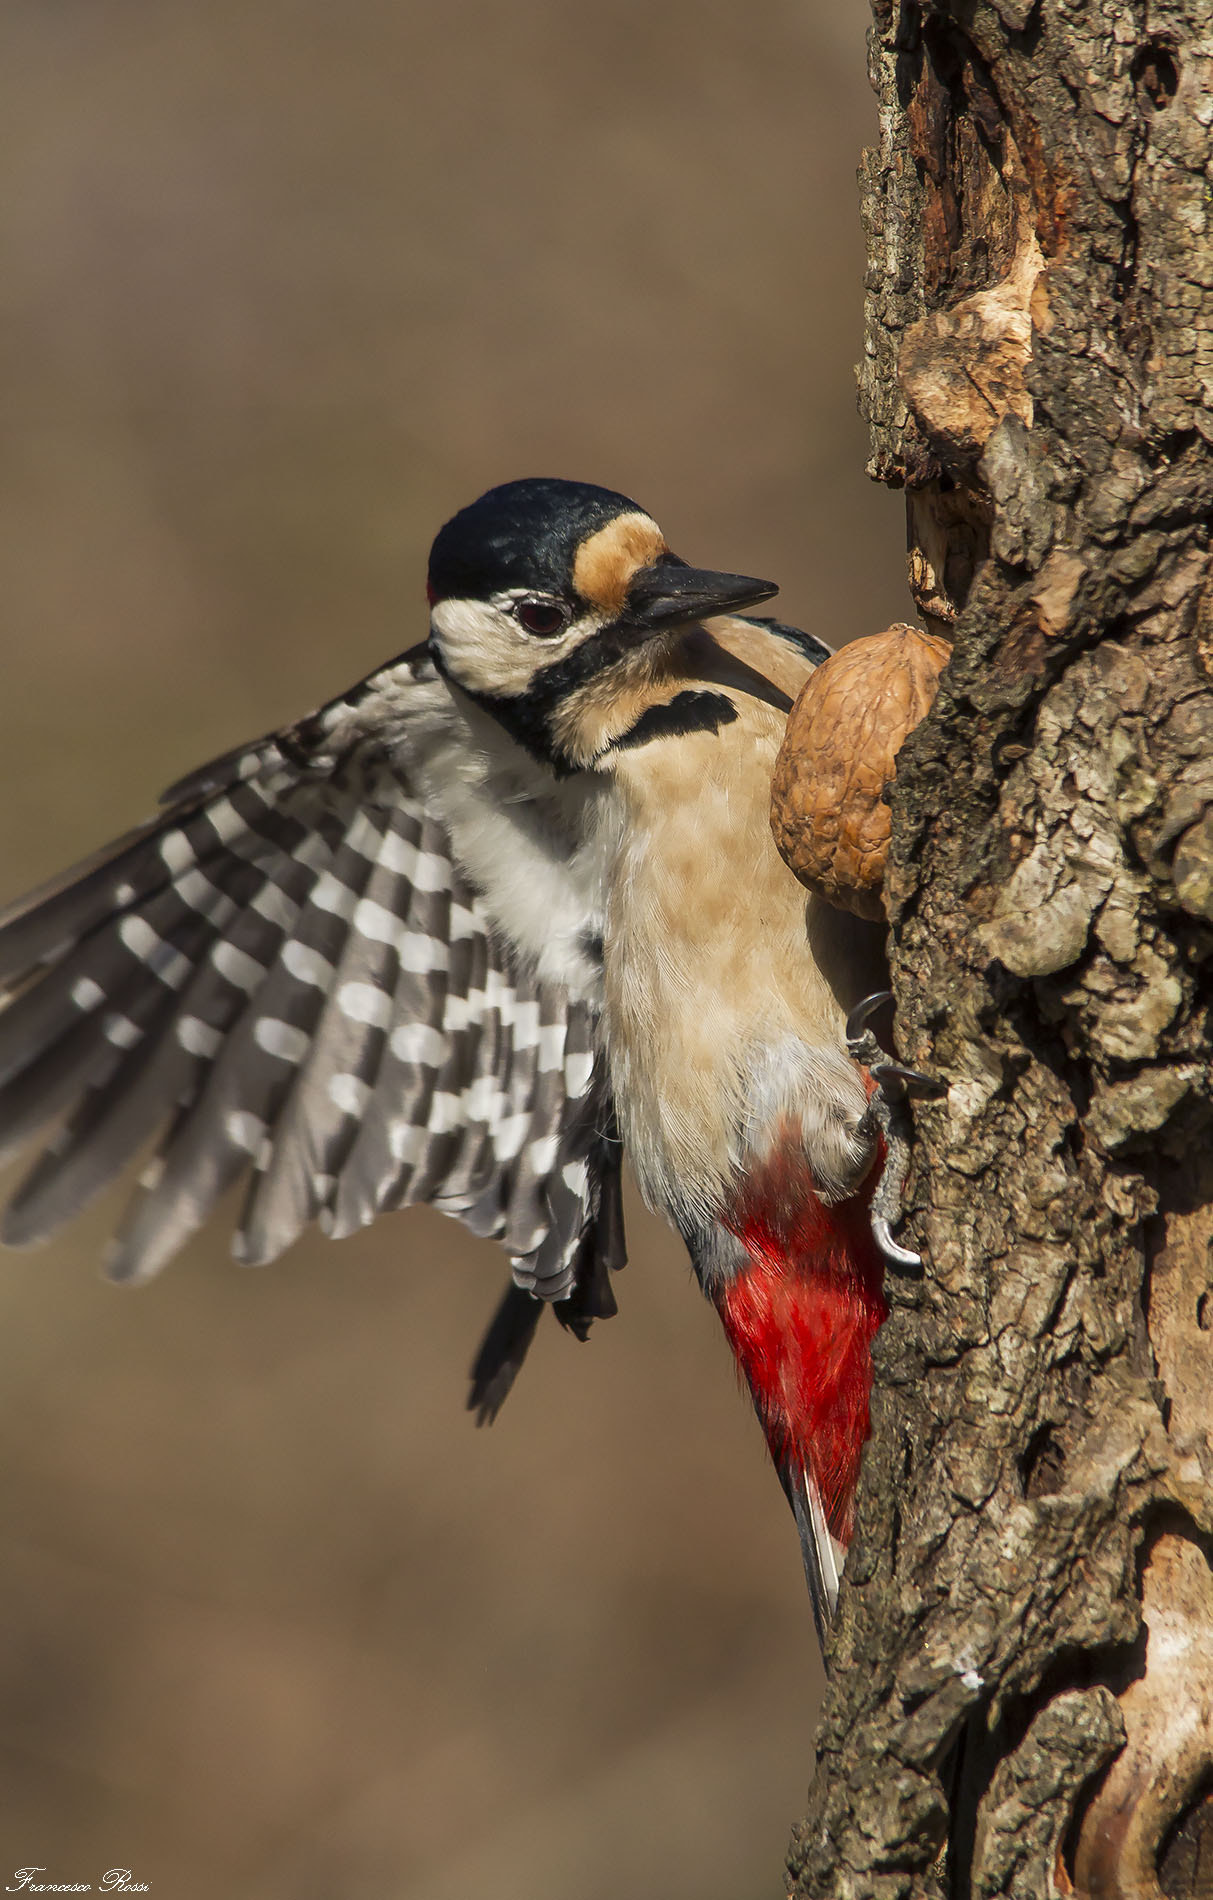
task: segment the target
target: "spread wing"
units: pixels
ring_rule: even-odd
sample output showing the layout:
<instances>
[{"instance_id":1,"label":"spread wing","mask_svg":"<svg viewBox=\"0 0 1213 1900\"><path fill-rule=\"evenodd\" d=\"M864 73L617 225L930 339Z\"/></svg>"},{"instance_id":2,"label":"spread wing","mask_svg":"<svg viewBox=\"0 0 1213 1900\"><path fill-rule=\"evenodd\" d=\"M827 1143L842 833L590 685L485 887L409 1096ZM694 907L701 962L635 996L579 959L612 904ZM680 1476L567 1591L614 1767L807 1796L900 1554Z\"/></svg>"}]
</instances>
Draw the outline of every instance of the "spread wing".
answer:
<instances>
[{"instance_id":1,"label":"spread wing","mask_svg":"<svg viewBox=\"0 0 1213 1900\"><path fill-rule=\"evenodd\" d=\"M233 1251L248 1263L271 1260L312 1220L343 1236L388 1210L426 1201L508 1248L519 1290L566 1303L577 1330L596 1311L611 1310L603 1265L621 1263L615 1224L619 1153L596 1035L595 1000L529 974L457 861L445 826L411 783L405 734L413 701L445 692L422 657L411 653L308 721L220 760L172 789L158 817L0 918L0 1153L9 1154L53 1120L57 1126L7 1207L0 1238L15 1246L41 1240L77 1212L138 1153L151 1152L107 1263L114 1278L139 1281L158 1271L199 1227L233 1180L248 1179ZM513 1331L496 1360L519 1359L517 1297Z\"/></svg>"}]
</instances>

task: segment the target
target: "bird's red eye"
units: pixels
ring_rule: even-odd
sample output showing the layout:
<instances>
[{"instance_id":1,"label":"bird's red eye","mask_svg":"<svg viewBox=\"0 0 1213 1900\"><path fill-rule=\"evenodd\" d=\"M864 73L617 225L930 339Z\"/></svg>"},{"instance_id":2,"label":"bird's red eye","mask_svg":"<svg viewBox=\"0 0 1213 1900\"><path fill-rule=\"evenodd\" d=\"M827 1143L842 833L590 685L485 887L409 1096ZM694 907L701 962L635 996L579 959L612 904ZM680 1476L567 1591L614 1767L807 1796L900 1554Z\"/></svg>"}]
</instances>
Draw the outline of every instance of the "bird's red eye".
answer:
<instances>
[{"instance_id":1,"label":"bird's red eye","mask_svg":"<svg viewBox=\"0 0 1213 1900\"><path fill-rule=\"evenodd\" d=\"M522 599L514 606L514 614L520 626L529 634L539 637L552 637L562 632L568 624L569 616L567 610L558 603L547 600Z\"/></svg>"}]
</instances>

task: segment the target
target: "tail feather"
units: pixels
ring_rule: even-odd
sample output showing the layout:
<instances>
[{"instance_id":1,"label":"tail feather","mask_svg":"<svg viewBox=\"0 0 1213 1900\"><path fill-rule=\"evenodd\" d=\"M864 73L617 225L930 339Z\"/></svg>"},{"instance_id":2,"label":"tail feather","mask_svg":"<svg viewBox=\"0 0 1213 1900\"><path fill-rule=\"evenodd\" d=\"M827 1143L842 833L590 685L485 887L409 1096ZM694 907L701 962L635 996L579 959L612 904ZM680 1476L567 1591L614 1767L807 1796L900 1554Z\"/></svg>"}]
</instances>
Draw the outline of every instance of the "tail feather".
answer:
<instances>
[{"instance_id":1,"label":"tail feather","mask_svg":"<svg viewBox=\"0 0 1213 1900\"><path fill-rule=\"evenodd\" d=\"M466 1406L475 1413L477 1425L491 1424L512 1387L532 1342L544 1304L536 1295L510 1282L477 1352L470 1374L471 1385Z\"/></svg>"},{"instance_id":2,"label":"tail feather","mask_svg":"<svg viewBox=\"0 0 1213 1900\"><path fill-rule=\"evenodd\" d=\"M806 1578L818 1637L824 1651L827 1632L836 1610L846 1547L831 1534L817 1489L811 1477L800 1467L780 1473L798 1528Z\"/></svg>"}]
</instances>

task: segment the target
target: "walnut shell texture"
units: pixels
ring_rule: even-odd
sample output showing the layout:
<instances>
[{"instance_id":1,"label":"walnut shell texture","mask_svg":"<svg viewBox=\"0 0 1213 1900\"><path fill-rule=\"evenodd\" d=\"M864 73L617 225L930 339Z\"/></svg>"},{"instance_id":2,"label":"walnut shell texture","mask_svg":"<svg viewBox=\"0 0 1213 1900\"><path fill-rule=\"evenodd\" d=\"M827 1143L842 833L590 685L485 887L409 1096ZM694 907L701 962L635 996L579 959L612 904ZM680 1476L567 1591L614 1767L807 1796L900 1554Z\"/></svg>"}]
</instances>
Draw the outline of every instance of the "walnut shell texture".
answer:
<instances>
[{"instance_id":1,"label":"walnut shell texture","mask_svg":"<svg viewBox=\"0 0 1213 1900\"><path fill-rule=\"evenodd\" d=\"M792 710L773 778L772 828L778 850L800 881L838 907L870 920L883 918L882 887L891 816L882 796L894 776L897 751L933 703L940 673L951 652L947 641L900 623L879 634L856 639L831 656L809 677Z\"/></svg>"}]
</instances>

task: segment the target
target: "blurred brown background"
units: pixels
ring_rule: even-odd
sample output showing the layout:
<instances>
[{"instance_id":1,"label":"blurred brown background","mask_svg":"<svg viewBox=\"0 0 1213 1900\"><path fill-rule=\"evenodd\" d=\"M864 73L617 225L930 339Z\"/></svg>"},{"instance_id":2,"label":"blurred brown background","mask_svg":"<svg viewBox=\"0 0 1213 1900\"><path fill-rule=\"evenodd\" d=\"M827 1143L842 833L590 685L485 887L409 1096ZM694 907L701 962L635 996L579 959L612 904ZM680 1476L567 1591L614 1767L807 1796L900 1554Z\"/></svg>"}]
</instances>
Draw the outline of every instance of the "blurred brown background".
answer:
<instances>
[{"instance_id":1,"label":"blurred brown background","mask_svg":"<svg viewBox=\"0 0 1213 1900\"><path fill-rule=\"evenodd\" d=\"M438 523L492 482L534 472L582 477L634 493L691 560L780 578L783 614L837 642L904 615L900 507L865 482L851 366L859 348L862 256L853 173L874 118L864 79L863 0L602 0L592 9L558 1L7 0L0 19L3 460L0 487L5 642L0 883L12 894L132 822L184 768L310 706L420 636L424 552ZM462 1410L466 1364L503 1281L503 1261L434 1216L404 1215L339 1246L315 1238L263 1273L233 1268L217 1231L150 1290L122 1294L95 1273L114 1199L51 1251L1 1259L0 1886L27 1864L76 1882L125 1866L160 1900L750 1900L782 1893L780 1855L808 1770L819 1674L793 1528L714 1326L675 1244L637 1215L619 1317L582 1349L549 1324L497 1428L478 1434Z\"/></svg>"}]
</instances>

